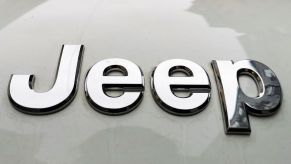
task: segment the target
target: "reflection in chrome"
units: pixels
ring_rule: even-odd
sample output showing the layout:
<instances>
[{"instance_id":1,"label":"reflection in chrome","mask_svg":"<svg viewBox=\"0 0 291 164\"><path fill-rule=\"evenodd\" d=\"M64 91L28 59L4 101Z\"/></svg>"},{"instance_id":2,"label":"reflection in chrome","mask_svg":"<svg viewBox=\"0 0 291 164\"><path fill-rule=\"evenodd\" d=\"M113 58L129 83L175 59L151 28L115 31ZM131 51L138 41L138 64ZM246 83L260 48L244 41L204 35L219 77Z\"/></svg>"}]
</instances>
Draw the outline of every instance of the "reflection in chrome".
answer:
<instances>
[{"instance_id":1,"label":"reflection in chrome","mask_svg":"<svg viewBox=\"0 0 291 164\"><path fill-rule=\"evenodd\" d=\"M59 111L68 105L72 101L75 96L77 92L80 71L83 53L83 49L84 49L82 45L63 45L56 78L53 88L46 92L42 93L38 93L33 90L35 77L34 75L12 75L9 86L8 93L10 101L15 108L20 111L24 113L35 115L39 115L50 114Z\"/></svg>"},{"instance_id":2,"label":"reflection in chrome","mask_svg":"<svg viewBox=\"0 0 291 164\"><path fill-rule=\"evenodd\" d=\"M90 105L97 111L104 114L109 115L120 115L125 114L135 109L139 105L142 100L143 95L144 91L144 77L142 72L140 68L135 64L130 61L123 59L113 58L109 59L103 60L95 64L89 71L86 78L85 83L85 89L86 97ZM106 94L105 91L120 91L124 93L117 97L112 97ZM109 74L112 72L117 72L121 72L124 76L115 76Z\"/></svg>"},{"instance_id":3,"label":"reflection in chrome","mask_svg":"<svg viewBox=\"0 0 291 164\"><path fill-rule=\"evenodd\" d=\"M251 129L249 121L248 114L256 116L268 116L273 114L277 112L282 100L282 93L280 84L278 79L275 74L270 68L263 64L259 62L251 60L244 60L234 63L231 61L212 61L212 65L215 75L220 97L221 101L222 111L224 119L225 129L226 134L251 134ZM256 81L259 92L258 96L254 98L246 96L241 89L238 82L238 77L243 74L252 77Z\"/></svg>"},{"instance_id":4,"label":"reflection in chrome","mask_svg":"<svg viewBox=\"0 0 291 164\"><path fill-rule=\"evenodd\" d=\"M173 60L168 60L161 63L156 67L152 74L151 81L151 88L153 97L157 104L164 110L172 114L182 116L186 116L193 115L202 111L207 105L210 99L210 95L211 87L208 75L202 67L195 63L191 61L182 59L171 59ZM187 92L191 93L185 97L177 97L174 93L178 91ZM188 77L175 77L171 75L176 72L183 72Z\"/></svg>"}]
</instances>

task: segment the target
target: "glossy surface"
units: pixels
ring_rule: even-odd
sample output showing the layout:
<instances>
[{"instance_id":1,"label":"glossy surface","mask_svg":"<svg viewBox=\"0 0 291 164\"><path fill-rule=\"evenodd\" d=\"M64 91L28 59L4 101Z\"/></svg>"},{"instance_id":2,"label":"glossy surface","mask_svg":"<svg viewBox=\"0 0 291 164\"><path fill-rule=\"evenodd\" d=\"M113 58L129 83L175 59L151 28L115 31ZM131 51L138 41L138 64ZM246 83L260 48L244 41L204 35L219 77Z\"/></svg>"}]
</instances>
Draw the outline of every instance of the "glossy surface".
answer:
<instances>
[{"instance_id":1,"label":"glossy surface","mask_svg":"<svg viewBox=\"0 0 291 164\"><path fill-rule=\"evenodd\" d=\"M225 131L228 134L251 134L251 128L248 115L249 114L256 116L269 116L275 114L278 110L282 100L282 92L279 80L273 71L267 66L259 62L252 60L244 60L233 63L232 61L212 61L213 72L214 71L219 92L223 117L224 117ZM250 97L245 94L242 90L239 85L238 80L240 75L247 75L254 79L257 84L258 90L259 91L258 95L254 97Z\"/></svg>"},{"instance_id":2,"label":"glossy surface","mask_svg":"<svg viewBox=\"0 0 291 164\"><path fill-rule=\"evenodd\" d=\"M91 106L96 110L104 114L111 115L118 115L125 114L135 109L140 103L143 97L144 85L144 78L140 68L135 64L130 61L123 59L114 58L103 60L95 64L89 71L86 78L85 83L85 87L86 97ZM121 95L114 97L106 94L106 92L111 90L120 91L124 92ZM112 72L117 72L122 72L122 76L113 76L109 74Z\"/></svg>"},{"instance_id":3,"label":"glossy surface","mask_svg":"<svg viewBox=\"0 0 291 164\"><path fill-rule=\"evenodd\" d=\"M64 45L62 48L60 60L55 82L53 86L49 91L45 92L36 92L34 89L35 75L12 75L9 85L8 93L9 99L12 105L18 110L24 113L35 115L51 114L60 110L67 106L74 98L77 92L78 88L79 75L81 67L82 58L83 52L83 45Z\"/></svg>"},{"instance_id":4,"label":"glossy surface","mask_svg":"<svg viewBox=\"0 0 291 164\"><path fill-rule=\"evenodd\" d=\"M196 114L202 111L207 105L210 99L210 92L211 88L209 79L207 74L203 68L197 64L191 61L182 59L172 59L163 62L158 65L153 71L151 78L151 89L153 97L156 102L161 108L170 113L176 115L187 116ZM175 95L175 92L189 92L189 95L181 97ZM187 77L176 77L172 75L176 73L184 73Z\"/></svg>"},{"instance_id":5,"label":"glossy surface","mask_svg":"<svg viewBox=\"0 0 291 164\"><path fill-rule=\"evenodd\" d=\"M126 164L130 163L147 164L191 164L195 163L218 164L288 164L291 160L291 109L290 60L291 44L291 0L285 0L144 0L19 0L1 0L0 5L0 105L0 158L2 164L89 164L93 163L110 164ZM251 59L260 61L270 67L276 74L281 84L284 98L279 112L275 116L263 118L250 116L252 131L251 136L225 135L219 98L212 68L210 64L212 60L238 60ZM26 115L14 110L7 97L7 90L11 74L19 74L34 73L37 77L34 89L44 91L51 88L58 64L60 48L63 43L72 44L84 44L86 48L81 69L79 91L73 102L64 110L55 114L42 117ZM146 81L143 101L137 109L123 116L109 117L93 110L86 100L84 89L84 83L87 72L95 63L105 59L118 57L130 60L142 68ZM177 117L164 112L154 101L151 95L149 80L154 67L163 61L176 58L187 59L199 64L207 71L212 85L211 100L204 111L196 115L188 117ZM256 93L256 86L245 83L245 92Z\"/></svg>"}]
</instances>

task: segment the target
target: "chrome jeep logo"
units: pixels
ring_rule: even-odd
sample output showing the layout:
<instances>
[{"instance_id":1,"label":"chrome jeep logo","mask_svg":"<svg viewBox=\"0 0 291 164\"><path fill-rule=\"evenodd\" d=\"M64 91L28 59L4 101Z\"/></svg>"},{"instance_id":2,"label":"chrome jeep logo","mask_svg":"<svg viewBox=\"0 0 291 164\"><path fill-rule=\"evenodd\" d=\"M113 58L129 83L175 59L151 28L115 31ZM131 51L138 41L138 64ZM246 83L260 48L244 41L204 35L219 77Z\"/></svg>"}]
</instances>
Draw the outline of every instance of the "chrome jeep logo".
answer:
<instances>
[{"instance_id":1,"label":"chrome jeep logo","mask_svg":"<svg viewBox=\"0 0 291 164\"><path fill-rule=\"evenodd\" d=\"M226 134L250 134L251 130L248 115L249 114L256 116L269 116L277 112L282 100L282 93L280 83L274 72L267 66L259 62L251 60L244 60L234 63L231 61L218 61L216 60L211 63L214 71L219 93ZM191 61L182 59L173 59L162 62L154 69L150 80L152 94L155 101L162 109L171 114L182 116L188 116L196 114L205 109L210 99L211 85L206 71L199 65ZM89 71L85 80L85 88L86 98L89 104L98 112L108 115L120 115L125 114L135 109L139 105L142 100L144 92L144 77L141 69L129 60L115 58L103 60L95 64ZM33 87L35 78L34 75L12 75L9 86L8 93L10 101L15 108L21 112L34 115L40 115L49 114L60 111L72 102L77 92L84 47L81 45L64 45L62 51L55 83L52 89L47 92L42 93L34 92ZM257 83L259 90L259 95L254 98L246 96L242 91L238 83L238 75L245 74L251 76ZM122 95L115 97L110 96L105 92L114 90L117 91L123 91ZM174 92L185 91L191 93L185 97L177 96ZM177 72L184 72L188 77L182 77L172 76ZM113 76L109 73L119 71L124 76Z\"/></svg>"}]
</instances>

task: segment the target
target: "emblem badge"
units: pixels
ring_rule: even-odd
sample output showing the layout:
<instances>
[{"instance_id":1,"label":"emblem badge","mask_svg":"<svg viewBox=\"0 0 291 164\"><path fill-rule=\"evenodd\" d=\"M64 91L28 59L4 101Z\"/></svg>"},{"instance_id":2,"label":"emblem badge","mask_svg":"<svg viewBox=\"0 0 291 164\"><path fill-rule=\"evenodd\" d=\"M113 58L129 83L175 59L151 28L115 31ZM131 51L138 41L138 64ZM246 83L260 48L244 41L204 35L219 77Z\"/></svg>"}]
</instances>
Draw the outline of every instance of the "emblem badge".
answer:
<instances>
[{"instance_id":1,"label":"emblem badge","mask_svg":"<svg viewBox=\"0 0 291 164\"><path fill-rule=\"evenodd\" d=\"M248 115L261 116L269 116L275 114L278 110L282 100L282 90L278 79L274 72L267 66L262 63L252 60L242 60L235 63L231 61L223 61L215 60L211 63L214 72L221 104L222 113L226 134L251 134L251 128ZM210 101L211 89L211 84L207 73L201 66L191 61L182 59L172 59L160 63L153 71L150 79L152 96L157 104L166 112L179 116L188 116L196 114L204 110ZM119 115L126 114L134 110L141 102L144 94L145 86L144 78L142 70L135 64L128 60L116 58L102 60L95 64L88 72L85 81L85 91L86 99L93 109L103 114L110 115ZM73 100L77 92L83 53L84 49L84 45L64 45L62 49L59 65L56 78L54 85L49 91L41 93L34 91L33 88L35 78L34 75L12 75L9 86L8 93L9 99L12 105L19 111L27 114L38 115L50 114L59 111L69 105ZM254 79L259 89L259 94L255 97L250 97L245 94L240 87L238 80L240 75L247 75ZM111 96L106 93L110 91L119 91L123 94L116 96ZM176 94L179 92L185 92L190 93L186 96L180 96ZM121 76L112 75L111 72L120 72ZM177 73L181 73L186 76L173 76Z\"/></svg>"}]
</instances>

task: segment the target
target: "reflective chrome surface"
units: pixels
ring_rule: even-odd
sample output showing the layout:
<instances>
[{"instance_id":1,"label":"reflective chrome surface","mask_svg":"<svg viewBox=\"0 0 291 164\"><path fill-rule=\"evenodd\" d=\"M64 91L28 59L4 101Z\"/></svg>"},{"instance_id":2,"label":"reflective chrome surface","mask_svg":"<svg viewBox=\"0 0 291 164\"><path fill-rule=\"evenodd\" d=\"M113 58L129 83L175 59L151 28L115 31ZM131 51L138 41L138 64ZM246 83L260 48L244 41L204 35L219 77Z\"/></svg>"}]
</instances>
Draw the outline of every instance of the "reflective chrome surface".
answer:
<instances>
[{"instance_id":1,"label":"reflective chrome surface","mask_svg":"<svg viewBox=\"0 0 291 164\"><path fill-rule=\"evenodd\" d=\"M154 70L151 77L151 89L153 97L156 102L161 108L170 113L176 115L187 116L195 114L201 112L207 105L210 99L210 92L211 88L209 79L207 74L203 68L197 64L191 61L183 59L172 59L163 62L158 65ZM174 94L176 91L190 92L190 94L186 96L180 97ZM171 76L177 72L184 73L188 77L177 77Z\"/></svg>"},{"instance_id":2,"label":"reflective chrome surface","mask_svg":"<svg viewBox=\"0 0 291 164\"><path fill-rule=\"evenodd\" d=\"M12 75L11 78L8 91L9 99L12 105L18 110L24 113L36 115L50 114L59 111L68 105L74 98L77 92L78 88L79 75L81 67L82 57L84 49L82 45L63 45L57 73L55 82L53 86L49 91L41 93L34 91L34 87L35 75Z\"/></svg>"},{"instance_id":3,"label":"reflective chrome surface","mask_svg":"<svg viewBox=\"0 0 291 164\"><path fill-rule=\"evenodd\" d=\"M248 114L256 116L268 116L272 115L276 113L281 103L282 99L282 93L280 84L278 79L274 72L267 66L259 62L252 60L244 60L234 63L231 61L213 61L212 66L215 74L221 102L222 111L224 119L225 127L225 132L228 134L251 134L251 129L249 121ZM240 87L238 81L238 77L241 75L247 75L252 77L256 81L259 93L256 97L252 97L246 96Z\"/></svg>"},{"instance_id":4,"label":"reflective chrome surface","mask_svg":"<svg viewBox=\"0 0 291 164\"><path fill-rule=\"evenodd\" d=\"M144 91L144 78L141 69L135 64L130 61L123 59L113 58L103 60L95 64L89 71L86 78L85 85L85 89L86 97L91 106L97 111L107 115L118 115L125 114L135 109L139 105L142 100ZM109 96L104 92L112 90L121 91L124 93L116 97ZM110 72L122 72L122 76L111 76Z\"/></svg>"},{"instance_id":5,"label":"reflective chrome surface","mask_svg":"<svg viewBox=\"0 0 291 164\"><path fill-rule=\"evenodd\" d=\"M291 75L290 58L291 44L291 0L286 0L123 0L0 0L0 105L0 164L90 164L94 163L109 164L164 164L288 164L291 160L291 129L291 100ZM235 135L225 135L223 129L223 120L220 108L220 104L212 68L210 64L211 60L237 60L254 59L267 65L275 72L281 84L284 98L279 112L275 116L264 118L250 116L250 122L253 130L251 136ZM35 84L35 90L47 90L52 85L59 58L60 47L63 43L84 44L86 49L82 64L79 91L73 102L64 110L56 114L43 117L33 117L14 110L7 97L7 89L11 74L35 73L37 77ZM117 57L127 59L139 65L145 76L145 89L143 101L134 112L118 117L109 117L94 111L86 100L83 83L87 72L95 63L105 59ZM210 102L204 111L191 117L178 117L164 112L154 101L151 95L149 80L154 67L163 61L177 58L188 59L202 66L209 75L212 86ZM254 91L255 84L242 83L248 92Z\"/></svg>"}]
</instances>

